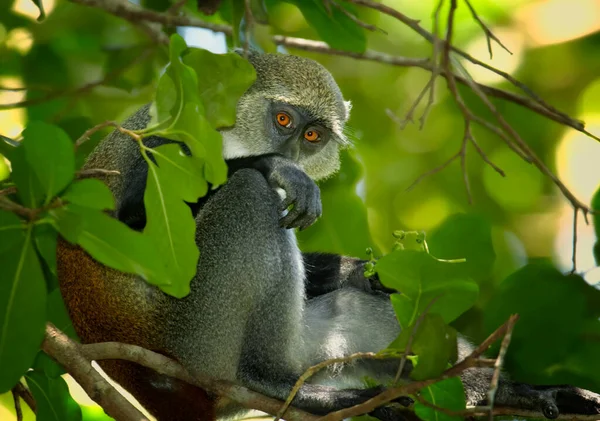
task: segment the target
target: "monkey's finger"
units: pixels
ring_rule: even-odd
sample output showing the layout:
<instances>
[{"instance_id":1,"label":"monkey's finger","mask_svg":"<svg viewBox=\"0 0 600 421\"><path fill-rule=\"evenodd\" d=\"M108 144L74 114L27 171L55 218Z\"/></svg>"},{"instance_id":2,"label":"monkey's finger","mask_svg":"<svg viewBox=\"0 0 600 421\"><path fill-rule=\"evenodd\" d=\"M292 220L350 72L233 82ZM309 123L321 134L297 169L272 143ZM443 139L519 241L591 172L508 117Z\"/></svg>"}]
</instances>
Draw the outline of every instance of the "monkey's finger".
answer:
<instances>
[{"instance_id":1,"label":"monkey's finger","mask_svg":"<svg viewBox=\"0 0 600 421\"><path fill-rule=\"evenodd\" d=\"M299 228L300 232L301 231L307 228L316 222L317 219L321 216L322 212L322 206L319 193L317 190L317 194L314 194L311 201L311 205L308 212L307 211L307 216L302 224Z\"/></svg>"},{"instance_id":2,"label":"monkey's finger","mask_svg":"<svg viewBox=\"0 0 600 421\"><path fill-rule=\"evenodd\" d=\"M306 214L307 210L306 202L304 198L304 195L300 195L298 199L293 203L293 207L289 210L287 214L280 219L280 226L290 229L299 227L301 225L301 221L302 217Z\"/></svg>"}]
</instances>

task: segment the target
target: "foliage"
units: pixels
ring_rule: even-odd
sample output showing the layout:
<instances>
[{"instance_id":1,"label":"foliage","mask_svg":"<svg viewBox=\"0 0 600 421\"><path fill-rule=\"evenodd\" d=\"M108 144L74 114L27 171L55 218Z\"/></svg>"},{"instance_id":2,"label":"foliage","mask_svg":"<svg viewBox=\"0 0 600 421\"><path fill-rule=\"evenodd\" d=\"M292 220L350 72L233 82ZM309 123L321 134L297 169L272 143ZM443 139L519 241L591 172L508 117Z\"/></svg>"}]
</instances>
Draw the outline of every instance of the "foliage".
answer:
<instances>
[{"instance_id":1,"label":"foliage","mask_svg":"<svg viewBox=\"0 0 600 421\"><path fill-rule=\"evenodd\" d=\"M39 350L47 320L75 337L58 288L56 261L57 236L82 247L102 264L139 276L177 298L186 296L199 256L194 239L195 224L185 203L226 182L227 168L221 154L221 129L234 125L237 100L256 79L252 66L237 53L219 54L188 46L180 35L172 33L169 48L148 44L147 35L135 26L97 10L59 1L50 9L46 1L36 0L33 18L16 12L11 0L0 5L0 125L4 114L27 124L21 135L0 129L0 189L17 190L0 196L19 206L15 212L0 208L0 393L7 392L19 381L25 381L39 404L38 420L107 419L88 408L79 408L66 389L62 368ZM405 188L422 173L447 160L458 148L461 116L440 83L432 112L422 132L409 125L402 133L385 111L403 115L428 80L416 70L306 53L329 67L354 107L350 124L355 148L343 153L340 174L321 183L324 215L314 226L297 234L302 250L333 252L364 257L367 246L377 251L374 269L384 284L401 292L390 296L403 332L385 351L402 354L411 342L413 379L436 378L456 356L457 331L479 342L514 313L520 314L506 358L506 368L517 380L545 384L569 383L600 392L599 336L600 292L584 280L584 274L565 275L552 246L561 209L559 195L534 167L523 162L489 133L473 129L481 147L508 175L503 179L481 160L469 158L467 167L476 204L468 206L458 165L451 166L406 193ZM107 215L115 203L110 190L98 180L77 178L86 156L108 130L97 130L83 145L73 145L85 131L107 120L120 121L151 100L153 119L147 130L127 133L150 167L144 199L148 222L143 232L136 232ZM321 39L334 48L360 54L370 47L410 56L430 54L428 46L381 18L390 35L369 32L348 14L373 22L378 17L343 2L266 0L259 5L273 33ZM596 34L543 48L528 47L517 76L560 109L575 110L578 96L600 74ZM513 104L498 102L497 107L550 166L562 132L559 126ZM183 7L187 14L234 27L229 46L243 47L249 23L240 2L224 1L215 16L203 16L191 0ZM459 378L450 378L423 389L420 396L430 403L453 410L465 409L464 391ZM428 251L393 249L392 231L427 229ZM460 44L479 37L477 23L459 12ZM483 1L478 10L499 22L511 22L510 11ZM149 149L141 140L156 134L185 143L190 156L177 143ZM455 418L417 402L414 411L423 420ZM23 106L5 108L6 88L11 82L28 89L14 95ZM406 2L406 13L427 17L434 2ZM593 250L596 265L600 264L600 216L593 214L596 240ZM162 12L172 6L169 0L142 0L142 6ZM247 42L270 52L276 48L258 32ZM466 90L461 90L468 105L479 112L482 105ZM580 114L600 111L590 100ZM592 200L592 208L600 210L600 189Z\"/></svg>"}]
</instances>

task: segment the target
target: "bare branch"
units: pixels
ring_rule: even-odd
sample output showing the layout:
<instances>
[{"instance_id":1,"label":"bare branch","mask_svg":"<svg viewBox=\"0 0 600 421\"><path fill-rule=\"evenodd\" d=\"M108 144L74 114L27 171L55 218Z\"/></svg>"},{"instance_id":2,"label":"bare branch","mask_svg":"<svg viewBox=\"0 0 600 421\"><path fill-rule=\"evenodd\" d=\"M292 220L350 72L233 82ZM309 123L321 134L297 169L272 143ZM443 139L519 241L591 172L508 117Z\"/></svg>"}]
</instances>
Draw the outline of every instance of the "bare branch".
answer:
<instances>
[{"instance_id":1,"label":"bare branch","mask_svg":"<svg viewBox=\"0 0 600 421\"><path fill-rule=\"evenodd\" d=\"M178 363L165 356L134 345L112 342L89 344L81 346L81 352L87 359L94 360L119 359L133 362L154 370L161 374L176 378L220 396L224 396L237 402L242 406L252 409L256 409L275 415L281 407L282 402L230 382L190 375L186 369ZM315 421L317 417L292 407L285 412L286 421Z\"/></svg>"},{"instance_id":2,"label":"bare branch","mask_svg":"<svg viewBox=\"0 0 600 421\"><path fill-rule=\"evenodd\" d=\"M493 54L491 42L493 40L500 46L511 55L513 54L495 35L483 21L481 20L473 6L471 4L469 0L464 0L470 10L472 16L478 23L485 34L489 53L491 59L493 58Z\"/></svg>"},{"instance_id":3,"label":"bare branch","mask_svg":"<svg viewBox=\"0 0 600 421\"><path fill-rule=\"evenodd\" d=\"M579 209L574 207L573 210L573 223L572 246L572 268L569 274L574 274L577 269L576 264L577 256L578 226L577 228L578 221L578 217Z\"/></svg>"},{"instance_id":4,"label":"bare branch","mask_svg":"<svg viewBox=\"0 0 600 421\"><path fill-rule=\"evenodd\" d=\"M494 370L488 393L488 403L490 408L489 413L489 417L490 421L493 421L494 412L493 412L496 394L498 387L502 365L509 345L512 337L512 333L517 319L511 317L508 322L506 332L502 341L500 349L494 365Z\"/></svg>"},{"instance_id":5,"label":"bare branch","mask_svg":"<svg viewBox=\"0 0 600 421\"><path fill-rule=\"evenodd\" d=\"M79 383L89 396L101 406L109 416L119 420L126 421L130 420L134 421L150 421L129 402L105 379L93 367L90 362L82 354L79 346L53 325L48 322L44 340L42 344L42 350L66 368L70 375Z\"/></svg>"},{"instance_id":6,"label":"bare branch","mask_svg":"<svg viewBox=\"0 0 600 421\"><path fill-rule=\"evenodd\" d=\"M37 405L35 400L29 389L25 387L22 383L19 382L13 387L12 391L17 393L20 398L24 400L31 410L35 413L37 412Z\"/></svg>"},{"instance_id":7,"label":"bare branch","mask_svg":"<svg viewBox=\"0 0 600 421\"><path fill-rule=\"evenodd\" d=\"M435 81L440 72L439 55L440 44L438 35L439 31L439 14L444 3L444 0L439 0L438 4L434 12L433 23L433 32L435 36L433 43L432 42L433 48L431 64L433 65L429 86L429 98L424 110L420 118L420 129L422 130L429 112L435 101Z\"/></svg>"},{"instance_id":8,"label":"bare branch","mask_svg":"<svg viewBox=\"0 0 600 421\"><path fill-rule=\"evenodd\" d=\"M460 151L451 157L443 163L437 167L436 167L429 171L421 175L406 188L406 191L410 191L425 178L429 176L437 173L441 171L447 167L452 162L460 157Z\"/></svg>"},{"instance_id":9,"label":"bare branch","mask_svg":"<svg viewBox=\"0 0 600 421\"><path fill-rule=\"evenodd\" d=\"M18 393L14 387L11 391L12 393L15 411L17 421L23 421L23 415L20 401L20 397Z\"/></svg>"}]
</instances>

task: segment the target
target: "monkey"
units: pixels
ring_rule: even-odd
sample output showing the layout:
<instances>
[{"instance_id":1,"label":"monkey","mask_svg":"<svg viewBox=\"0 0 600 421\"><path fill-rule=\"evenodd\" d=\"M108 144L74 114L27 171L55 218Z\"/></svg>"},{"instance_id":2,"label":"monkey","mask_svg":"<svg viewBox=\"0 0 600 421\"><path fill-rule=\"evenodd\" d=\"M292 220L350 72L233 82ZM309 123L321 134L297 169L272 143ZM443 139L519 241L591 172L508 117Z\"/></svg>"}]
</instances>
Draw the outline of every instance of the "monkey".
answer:
<instances>
[{"instance_id":1,"label":"monkey","mask_svg":"<svg viewBox=\"0 0 600 421\"><path fill-rule=\"evenodd\" d=\"M329 358L384 349L401 332L389 299L390 291L374 276L364 276L365 260L332 254L300 253L293 230L308 228L321 214L320 190L315 182L333 175L340 167L339 151L349 143L343 133L351 109L332 76L323 66L310 59L284 54L252 53L247 58L256 70L256 81L238 100L235 126L221 130L224 157L228 166L228 182L188 206L196 222L196 242L201 254L188 297L174 299L135 275L122 273L99 264L80 248L60 239L57 255L60 289L77 334L84 343L115 341L138 345L168 356L182 364L191 374L231 381L274 398L285 400L299 376L310 366ZM135 397L158 421L205 421L243 415L244 409L230 400L126 361L101 361L100 366ZM398 368L397 361L373 360L338 366L322 372L301 387L292 405L315 414L324 414L364 402L381 392L384 387L365 387L363 379L366 375L383 384L392 380ZM119 171L121 175L103 178L117 201L113 216L137 231L146 226L143 198L148 167L133 143L117 130L106 137L91 154L84 167ZM568 386L538 387L513 382L505 376L501 377L495 405L543 411L547 418L555 418L559 412L600 414L600 399L593 393ZM492 370L471 368L462 375L469 405L485 404ZM150 120L149 106L144 106L122 125L131 130L146 128ZM383 421L401 420L407 417L387 406L371 413ZM149 148L174 141L168 139L151 137L144 141ZM472 347L461 337L458 358L464 358Z\"/></svg>"}]
</instances>

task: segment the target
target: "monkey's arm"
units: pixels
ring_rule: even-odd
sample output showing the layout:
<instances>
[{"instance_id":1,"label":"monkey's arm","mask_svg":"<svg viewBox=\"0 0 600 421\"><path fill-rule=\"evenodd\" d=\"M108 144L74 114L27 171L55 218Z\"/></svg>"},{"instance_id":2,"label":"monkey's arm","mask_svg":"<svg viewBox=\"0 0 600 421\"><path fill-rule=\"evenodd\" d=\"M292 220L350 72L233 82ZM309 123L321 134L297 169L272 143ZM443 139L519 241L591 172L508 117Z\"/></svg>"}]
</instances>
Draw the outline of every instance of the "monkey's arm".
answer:
<instances>
[{"instance_id":1,"label":"monkey's arm","mask_svg":"<svg viewBox=\"0 0 600 421\"><path fill-rule=\"evenodd\" d=\"M356 258L325 253L303 253L303 260L305 265L306 275L306 283L305 283L307 298L311 298L328 293L341 288L352 287L368 292L379 291L390 293L397 292L383 286L379 281L377 276L367 278L364 275L364 265L367 261Z\"/></svg>"},{"instance_id":2,"label":"monkey's arm","mask_svg":"<svg viewBox=\"0 0 600 421\"><path fill-rule=\"evenodd\" d=\"M322 211L319 188L311 178L303 172L296 163L278 154L265 154L261 155L226 160L229 178L238 170L246 168L258 170L265 178L271 187L282 189L285 193L285 197L281 203L280 210L283 211L293 206L280 221L281 226L287 228L305 228L311 225L320 216ZM146 161L139 154L134 157L129 169L123 178L123 196L117 203L116 217L132 228L140 230L145 226L146 218L143 200L148 170ZM188 203L195 216L216 190L212 189L195 203ZM146 146L151 148L174 142L168 139L154 136L145 141ZM182 146L185 153L190 153L186 147Z\"/></svg>"}]
</instances>

